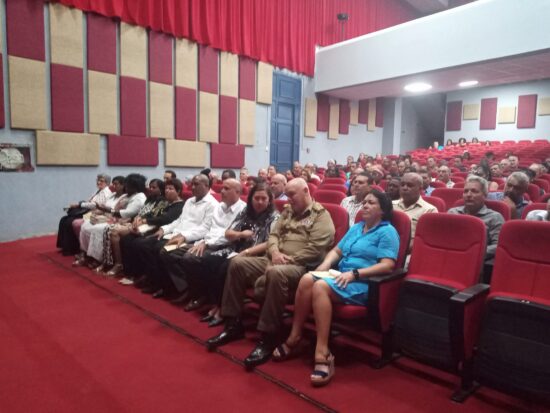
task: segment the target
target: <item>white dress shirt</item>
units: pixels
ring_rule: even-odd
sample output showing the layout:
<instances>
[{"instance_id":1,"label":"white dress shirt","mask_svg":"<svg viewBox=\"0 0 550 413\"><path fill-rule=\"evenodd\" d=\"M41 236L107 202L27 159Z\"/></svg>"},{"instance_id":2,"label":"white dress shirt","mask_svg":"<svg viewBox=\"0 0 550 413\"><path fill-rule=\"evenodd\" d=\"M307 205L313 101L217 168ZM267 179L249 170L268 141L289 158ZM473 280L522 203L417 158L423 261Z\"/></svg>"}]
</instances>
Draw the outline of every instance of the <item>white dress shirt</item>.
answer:
<instances>
[{"instance_id":1,"label":"white dress shirt","mask_svg":"<svg viewBox=\"0 0 550 413\"><path fill-rule=\"evenodd\" d=\"M204 242L209 246L217 246L226 244L229 242L225 237L225 233L238 214L245 208L247 204L243 200L239 199L238 201L229 207L223 202L221 203L215 208L210 221L210 229L204 237Z\"/></svg>"},{"instance_id":2,"label":"white dress shirt","mask_svg":"<svg viewBox=\"0 0 550 413\"><path fill-rule=\"evenodd\" d=\"M127 204L125 208L119 211L121 218L131 218L135 217L143 206L146 200L145 194L141 192L134 194L128 198Z\"/></svg>"}]
</instances>

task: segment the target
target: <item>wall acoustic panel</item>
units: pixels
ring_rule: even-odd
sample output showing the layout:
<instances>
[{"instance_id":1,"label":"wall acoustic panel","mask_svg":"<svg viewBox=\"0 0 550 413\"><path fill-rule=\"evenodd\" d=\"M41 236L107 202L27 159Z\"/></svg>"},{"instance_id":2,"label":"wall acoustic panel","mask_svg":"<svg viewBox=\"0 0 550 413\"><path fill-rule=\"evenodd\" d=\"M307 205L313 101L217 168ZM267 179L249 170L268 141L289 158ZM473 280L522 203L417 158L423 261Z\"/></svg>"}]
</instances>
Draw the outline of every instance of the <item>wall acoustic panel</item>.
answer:
<instances>
[{"instance_id":1,"label":"wall acoustic panel","mask_svg":"<svg viewBox=\"0 0 550 413\"><path fill-rule=\"evenodd\" d=\"M365 124L365 126L368 122L369 106L369 101L370 100L366 99L364 100L360 100L358 103L358 123L361 124Z\"/></svg>"},{"instance_id":2,"label":"wall acoustic panel","mask_svg":"<svg viewBox=\"0 0 550 413\"><path fill-rule=\"evenodd\" d=\"M534 128L536 123L536 115L537 97L536 93L531 95L525 95L519 96L518 101L518 109L517 124L517 128Z\"/></svg>"},{"instance_id":3,"label":"wall acoustic panel","mask_svg":"<svg viewBox=\"0 0 550 413\"><path fill-rule=\"evenodd\" d=\"M218 94L218 51L210 47L200 45L198 50L199 58L199 90L202 92L207 92L213 94Z\"/></svg>"},{"instance_id":4,"label":"wall acoustic panel","mask_svg":"<svg viewBox=\"0 0 550 413\"><path fill-rule=\"evenodd\" d=\"M318 94L317 97L317 131L328 132L329 128L330 104L328 95Z\"/></svg>"},{"instance_id":5,"label":"wall acoustic panel","mask_svg":"<svg viewBox=\"0 0 550 413\"><path fill-rule=\"evenodd\" d=\"M172 85L172 48L173 37L159 32L151 31L149 33L149 54L148 58L149 66L149 81Z\"/></svg>"},{"instance_id":6,"label":"wall acoustic panel","mask_svg":"<svg viewBox=\"0 0 550 413\"><path fill-rule=\"evenodd\" d=\"M543 97L545 98L540 98L538 104L538 114L539 116L543 116L550 115L550 97Z\"/></svg>"},{"instance_id":7,"label":"wall acoustic panel","mask_svg":"<svg viewBox=\"0 0 550 413\"><path fill-rule=\"evenodd\" d=\"M220 131L219 142L229 144L237 144L237 136L238 102L236 97L222 96L220 98Z\"/></svg>"},{"instance_id":8,"label":"wall acoustic panel","mask_svg":"<svg viewBox=\"0 0 550 413\"><path fill-rule=\"evenodd\" d=\"M51 64L51 104L52 130L70 132L84 132L84 104L83 81L83 71L81 68L68 66L59 64Z\"/></svg>"},{"instance_id":9,"label":"wall acoustic panel","mask_svg":"<svg viewBox=\"0 0 550 413\"><path fill-rule=\"evenodd\" d=\"M90 166L100 165L100 135L44 131L37 131L36 136L36 161L37 165L67 165Z\"/></svg>"},{"instance_id":10,"label":"wall acoustic panel","mask_svg":"<svg viewBox=\"0 0 550 413\"><path fill-rule=\"evenodd\" d=\"M206 144L201 142L189 142L178 140L167 140L165 143L165 167L191 167L204 168L207 164L207 151Z\"/></svg>"},{"instance_id":11,"label":"wall acoustic panel","mask_svg":"<svg viewBox=\"0 0 550 413\"><path fill-rule=\"evenodd\" d=\"M11 128L34 129L47 129L46 108L46 93L45 62L33 60L13 56L9 56L9 77L10 99Z\"/></svg>"},{"instance_id":12,"label":"wall acoustic panel","mask_svg":"<svg viewBox=\"0 0 550 413\"><path fill-rule=\"evenodd\" d=\"M447 103L446 126L446 131L457 131L461 130L462 101L456 101Z\"/></svg>"},{"instance_id":13,"label":"wall acoustic panel","mask_svg":"<svg viewBox=\"0 0 550 413\"><path fill-rule=\"evenodd\" d=\"M237 55L226 52L220 52L220 94L236 98L238 97L239 83L239 59Z\"/></svg>"},{"instance_id":14,"label":"wall acoustic panel","mask_svg":"<svg viewBox=\"0 0 550 413\"><path fill-rule=\"evenodd\" d=\"M44 2L33 0L12 0L6 2L7 45L9 55L31 59L45 61L44 23Z\"/></svg>"},{"instance_id":15,"label":"wall acoustic panel","mask_svg":"<svg viewBox=\"0 0 550 413\"><path fill-rule=\"evenodd\" d=\"M375 123L375 127L383 128L384 118L384 98L376 98L376 110Z\"/></svg>"},{"instance_id":16,"label":"wall acoustic panel","mask_svg":"<svg viewBox=\"0 0 550 413\"><path fill-rule=\"evenodd\" d=\"M350 124L353 125L357 125L359 122L359 106L358 101L351 101L350 104Z\"/></svg>"},{"instance_id":17,"label":"wall acoustic panel","mask_svg":"<svg viewBox=\"0 0 550 413\"><path fill-rule=\"evenodd\" d=\"M211 144L211 159L210 166L214 168L240 168L244 166L245 158L245 147L241 145L215 144Z\"/></svg>"},{"instance_id":18,"label":"wall acoustic panel","mask_svg":"<svg viewBox=\"0 0 550 413\"><path fill-rule=\"evenodd\" d=\"M3 65L3 56L4 55L0 54L0 128L3 128L5 125L5 117L4 96L4 86Z\"/></svg>"},{"instance_id":19,"label":"wall acoustic panel","mask_svg":"<svg viewBox=\"0 0 550 413\"><path fill-rule=\"evenodd\" d=\"M78 9L66 7L57 3L49 3L50 21L51 63L53 63L82 68L83 66L83 18L82 11Z\"/></svg>"},{"instance_id":20,"label":"wall acoustic panel","mask_svg":"<svg viewBox=\"0 0 550 413\"><path fill-rule=\"evenodd\" d=\"M239 98L243 99L252 100L256 100L256 62L249 58L242 56L239 59Z\"/></svg>"},{"instance_id":21,"label":"wall acoustic panel","mask_svg":"<svg viewBox=\"0 0 550 413\"><path fill-rule=\"evenodd\" d=\"M368 119L367 120L367 130L369 131L373 131L375 130L376 122L376 114L377 112L376 99L372 98L374 99L369 99Z\"/></svg>"},{"instance_id":22,"label":"wall acoustic panel","mask_svg":"<svg viewBox=\"0 0 550 413\"><path fill-rule=\"evenodd\" d=\"M120 130L122 135L137 136L146 136L146 80L138 79L122 76L120 78Z\"/></svg>"},{"instance_id":23,"label":"wall acoustic panel","mask_svg":"<svg viewBox=\"0 0 550 413\"><path fill-rule=\"evenodd\" d=\"M339 131L338 129L339 134L345 134L345 135L349 134L350 114L350 104L349 100L340 99L339 108Z\"/></svg>"},{"instance_id":24,"label":"wall acoustic panel","mask_svg":"<svg viewBox=\"0 0 550 413\"><path fill-rule=\"evenodd\" d=\"M89 121L89 129L91 133L110 134L116 134L118 130L117 111L117 80L115 74L99 72L90 70L88 72L88 99Z\"/></svg>"},{"instance_id":25,"label":"wall acoustic panel","mask_svg":"<svg viewBox=\"0 0 550 413\"><path fill-rule=\"evenodd\" d=\"M463 109L463 120L476 120L479 118L480 110L480 105L478 104L464 104Z\"/></svg>"},{"instance_id":26,"label":"wall acoustic panel","mask_svg":"<svg viewBox=\"0 0 550 413\"><path fill-rule=\"evenodd\" d=\"M176 79L176 86L185 87L191 89L197 89L198 83L198 57L197 52L198 48L196 43L183 39L176 39L175 55L176 65L175 63Z\"/></svg>"},{"instance_id":27,"label":"wall acoustic panel","mask_svg":"<svg viewBox=\"0 0 550 413\"><path fill-rule=\"evenodd\" d=\"M158 140L150 138L108 135L107 164L111 166L157 166L159 161L158 156Z\"/></svg>"},{"instance_id":28,"label":"wall acoustic panel","mask_svg":"<svg viewBox=\"0 0 550 413\"><path fill-rule=\"evenodd\" d=\"M480 130L492 130L496 129L497 102L497 98L486 98L481 100L480 117Z\"/></svg>"},{"instance_id":29,"label":"wall acoustic panel","mask_svg":"<svg viewBox=\"0 0 550 413\"><path fill-rule=\"evenodd\" d=\"M116 74L116 49L117 33L115 20L92 13L87 13L87 69L102 72Z\"/></svg>"},{"instance_id":30,"label":"wall acoustic panel","mask_svg":"<svg viewBox=\"0 0 550 413\"><path fill-rule=\"evenodd\" d=\"M197 90L183 87L176 87L175 90L176 96L175 109L176 139L196 141L197 133Z\"/></svg>"},{"instance_id":31,"label":"wall acoustic panel","mask_svg":"<svg viewBox=\"0 0 550 413\"><path fill-rule=\"evenodd\" d=\"M258 62L257 73L258 78L257 85L257 102L260 103L271 105L272 101L273 85L273 66L269 64L262 62Z\"/></svg>"},{"instance_id":32,"label":"wall acoustic panel","mask_svg":"<svg viewBox=\"0 0 550 413\"><path fill-rule=\"evenodd\" d=\"M309 137L315 138L317 129L317 100L314 98L306 98L305 103L304 136Z\"/></svg>"},{"instance_id":33,"label":"wall acoustic panel","mask_svg":"<svg viewBox=\"0 0 550 413\"><path fill-rule=\"evenodd\" d=\"M147 33L145 29L137 26L130 25L125 23L120 23L120 63L121 67L120 72L121 76L131 77L139 79L146 79L147 63Z\"/></svg>"},{"instance_id":34,"label":"wall acoustic panel","mask_svg":"<svg viewBox=\"0 0 550 413\"><path fill-rule=\"evenodd\" d=\"M330 99L329 108L329 122L328 139L338 139L339 133L338 135L339 127L339 99Z\"/></svg>"},{"instance_id":35,"label":"wall acoustic panel","mask_svg":"<svg viewBox=\"0 0 550 413\"><path fill-rule=\"evenodd\" d=\"M256 113L256 102L244 99L239 99L239 144L244 145L253 146L255 143L255 135Z\"/></svg>"},{"instance_id":36,"label":"wall acoustic panel","mask_svg":"<svg viewBox=\"0 0 550 413\"><path fill-rule=\"evenodd\" d=\"M510 107L499 107L498 112L498 123L501 124L506 124L515 123L516 119L516 108L517 107L514 106Z\"/></svg>"},{"instance_id":37,"label":"wall acoustic panel","mask_svg":"<svg viewBox=\"0 0 550 413\"><path fill-rule=\"evenodd\" d=\"M201 91L199 94L199 141L208 142L218 142L219 132L219 101L218 95Z\"/></svg>"},{"instance_id":38,"label":"wall acoustic panel","mask_svg":"<svg viewBox=\"0 0 550 413\"><path fill-rule=\"evenodd\" d=\"M154 137L174 139L174 95L173 86L154 82L149 82L149 100L150 130L150 136Z\"/></svg>"}]
</instances>

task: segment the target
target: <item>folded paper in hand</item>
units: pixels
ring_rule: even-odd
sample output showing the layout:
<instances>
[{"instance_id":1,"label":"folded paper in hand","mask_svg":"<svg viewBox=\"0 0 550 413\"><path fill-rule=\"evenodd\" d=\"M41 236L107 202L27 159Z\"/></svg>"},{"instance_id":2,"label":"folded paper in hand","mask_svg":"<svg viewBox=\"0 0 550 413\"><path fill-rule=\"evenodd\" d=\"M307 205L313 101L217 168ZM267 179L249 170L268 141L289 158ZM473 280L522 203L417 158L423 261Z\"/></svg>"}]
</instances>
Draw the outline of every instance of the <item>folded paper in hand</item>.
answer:
<instances>
[{"instance_id":1,"label":"folded paper in hand","mask_svg":"<svg viewBox=\"0 0 550 413\"><path fill-rule=\"evenodd\" d=\"M331 269L327 271L311 271L311 274L319 278L334 278L339 275L341 274L341 272L336 270Z\"/></svg>"}]
</instances>

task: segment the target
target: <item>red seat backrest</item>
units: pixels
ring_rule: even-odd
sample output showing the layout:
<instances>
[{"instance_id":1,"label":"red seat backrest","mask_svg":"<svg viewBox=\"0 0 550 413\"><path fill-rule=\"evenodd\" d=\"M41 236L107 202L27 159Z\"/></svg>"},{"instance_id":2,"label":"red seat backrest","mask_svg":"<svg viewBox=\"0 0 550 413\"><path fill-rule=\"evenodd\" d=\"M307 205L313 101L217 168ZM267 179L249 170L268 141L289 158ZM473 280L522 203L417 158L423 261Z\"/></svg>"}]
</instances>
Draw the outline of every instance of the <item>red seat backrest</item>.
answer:
<instances>
[{"instance_id":1,"label":"red seat backrest","mask_svg":"<svg viewBox=\"0 0 550 413\"><path fill-rule=\"evenodd\" d=\"M213 195L212 196L219 202L221 202L221 194L216 192L211 194Z\"/></svg>"},{"instance_id":2,"label":"red seat backrest","mask_svg":"<svg viewBox=\"0 0 550 413\"><path fill-rule=\"evenodd\" d=\"M347 196L344 193L337 191L318 189L315 193L314 199L318 202L323 203L330 203L340 205L341 201Z\"/></svg>"},{"instance_id":3,"label":"red seat backrest","mask_svg":"<svg viewBox=\"0 0 550 413\"><path fill-rule=\"evenodd\" d=\"M437 212L443 213L447 211L447 208L444 200L440 198L432 196L422 196L423 199L427 202L435 207L439 211Z\"/></svg>"},{"instance_id":4,"label":"red seat backrest","mask_svg":"<svg viewBox=\"0 0 550 413\"><path fill-rule=\"evenodd\" d=\"M438 188L446 188L446 184L440 181L432 181L430 184L430 186L437 189Z\"/></svg>"},{"instance_id":5,"label":"red seat backrest","mask_svg":"<svg viewBox=\"0 0 550 413\"><path fill-rule=\"evenodd\" d=\"M445 202L446 206L446 210L450 209L454 204L457 200L462 199L463 194L463 190L460 188L436 188L431 194L431 196L441 198Z\"/></svg>"},{"instance_id":6,"label":"red seat backrest","mask_svg":"<svg viewBox=\"0 0 550 413\"><path fill-rule=\"evenodd\" d=\"M540 203L547 202L550 197L550 193L548 193L543 195L539 198L538 202Z\"/></svg>"},{"instance_id":7,"label":"red seat backrest","mask_svg":"<svg viewBox=\"0 0 550 413\"><path fill-rule=\"evenodd\" d=\"M317 189L327 190L338 191L343 192L341 193L347 194L347 188L345 185L333 184L328 184L322 183Z\"/></svg>"},{"instance_id":8,"label":"red seat backrest","mask_svg":"<svg viewBox=\"0 0 550 413\"><path fill-rule=\"evenodd\" d=\"M275 207L280 213L283 210L285 205L289 203L288 202L287 200L283 200L278 199L274 200Z\"/></svg>"},{"instance_id":9,"label":"red seat backrest","mask_svg":"<svg viewBox=\"0 0 550 413\"><path fill-rule=\"evenodd\" d=\"M535 203L532 203L525 206L522 211L521 219L525 219L528 213L533 210L546 210L547 208L547 203L543 202L539 202Z\"/></svg>"},{"instance_id":10,"label":"red seat backrest","mask_svg":"<svg viewBox=\"0 0 550 413\"><path fill-rule=\"evenodd\" d=\"M334 246L339 242L349 229L349 218L347 210L341 206L329 203L321 203L330 214L335 228Z\"/></svg>"},{"instance_id":11,"label":"red seat backrest","mask_svg":"<svg viewBox=\"0 0 550 413\"><path fill-rule=\"evenodd\" d=\"M528 186L527 193L529 197L529 199L533 202L537 202L540 196L540 189L537 185L530 183Z\"/></svg>"},{"instance_id":12,"label":"red seat backrest","mask_svg":"<svg viewBox=\"0 0 550 413\"><path fill-rule=\"evenodd\" d=\"M541 188L546 192L549 192L550 190L550 182L544 179L533 179L533 183Z\"/></svg>"},{"instance_id":13,"label":"red seat backrest","mask_svg":"<svg viewBox=\"0 0 550 413\"><path fill-rule=\"evenodd\" d=\"M344 178L328 177L326 177L323 181L322 183L331 184L335 184L344 185L346 181Z\"/></svg>"},{"instance_id":14,"label":"red seat backrest","mask_svg":"<svg viewBox=\"0 0 550 413\"><path fill-rule=\"evenodd\" d=\"M223 188L223 183L219 182L221 183L215 183L211 185L212 190L216 192L217 193L221 193L221 189Z\"/></svg>"},{"instance_id":15,"label":"red seat backrest","mask_svg":"<svg viewBox=\"0 0 550 413\"><path fill-rule=\"evenodd\" d=\"M317 189L318 189L317 185L316 185L312 183L308 182L307 184L311 195L313 196Z\"/></svg>"}]
</instances>

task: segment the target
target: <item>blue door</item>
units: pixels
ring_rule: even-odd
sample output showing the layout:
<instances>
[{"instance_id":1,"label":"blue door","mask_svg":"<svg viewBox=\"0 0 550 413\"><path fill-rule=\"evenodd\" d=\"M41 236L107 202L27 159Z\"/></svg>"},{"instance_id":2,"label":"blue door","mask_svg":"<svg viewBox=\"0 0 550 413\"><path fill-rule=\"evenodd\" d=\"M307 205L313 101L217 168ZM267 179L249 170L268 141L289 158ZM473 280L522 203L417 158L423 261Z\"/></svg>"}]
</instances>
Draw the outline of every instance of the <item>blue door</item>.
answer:
<instances>
[{"instance_id":1,"label":"blue door","mask_svg":"<svg viewBox=\"0 0 550 413\"><path fill-rule=\"evenodd\" d=\"M274 84L271 119L270 164L275 165L278 171L284 174L286 170L292 169L293 162L299 160L300 126L301 100L301 79L292 77L275 72L274 75Z\"/></svg>"}]
</instances>

